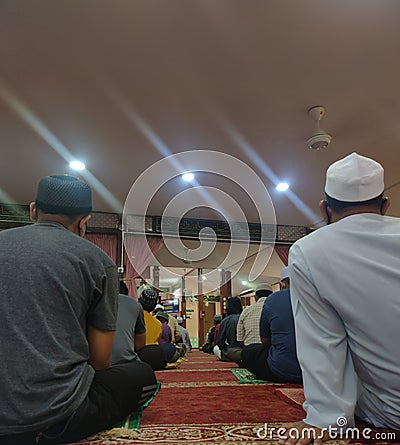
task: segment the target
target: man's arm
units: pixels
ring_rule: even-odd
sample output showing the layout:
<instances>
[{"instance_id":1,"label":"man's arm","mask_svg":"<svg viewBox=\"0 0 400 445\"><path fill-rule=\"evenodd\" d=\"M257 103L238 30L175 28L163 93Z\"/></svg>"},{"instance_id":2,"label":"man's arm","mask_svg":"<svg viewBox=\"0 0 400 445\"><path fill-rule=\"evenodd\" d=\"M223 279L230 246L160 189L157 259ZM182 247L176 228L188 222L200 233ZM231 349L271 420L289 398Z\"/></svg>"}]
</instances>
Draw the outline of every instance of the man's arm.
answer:
<instances>
[{"instance_id":1,"label":"man's arm","mask_svg":"<svg viewBox=\"0 0 400 445\"><path fill-rule=\"evenodd\" d=\"M264 345L269 346L271 345L271 339L269 338L263 337L259 338L261 339L261 343Z\"/></svg>"},{"instance_id":2,"label":"man's arm","mask_svg":"<svg viewBox=\"0 0 400 445\"><path fill-rule=\"evenodd\" d=\"M244 310L240 315L237 326L237 331L236 335L237 341L241 343L242 344L244 344L244 335L245 333L243 321L243 318Z\"/></svg>"},{"instance_id":3,"label":"man's arm","mask_svg":"<svg viewBox=\"0 0 400 445\"><path fill-rule=\"evenodd\" d=\"M135 336L134 345L135 351L139 351L141 349L145 347L146 343L146 333L141 333L143 334L136 334Z\"/></svg>"},{"instance_id":4,"label":"man's arm","mask_svg":"<svg viewBox=\"0 0 400 445\"><path fill-rule=\"evenodd\" d=\"M94 327L89 325L87 331L87 336L89 347L89 358L88 362L96 371L106 369L110 366L111 362L111 357L114 338L114 331L106 331L100 330Z\"/></svg>"},{"instance_id":5,"label":"man's arm","mask_svg":"<svg viewBox=\"0 0 400 445\"><path fill-rule=\"evenodd\" d=\"M174 322L173 331L174 329L173 335L175 344L176 343L182 343L183 339L182 338L182 334L179 328L179 325L175 317L173 317L175 321ZM172 331L172 328L171 329Z\"/></svg>"},{"instance_id":6,"label":"man's arm","mask_svg":"<svg viewBox=\"0 0 400 445\"><path fill-rule=\"evenodd\" d=\"M106 267L104 276L102 277L101 288L96 289L93 301L86 315L87 323L87 339L89 346L89 358L88 363L96 370L106 369L110 366L118 308L118 300L119 280L116 265Z\"/></svg>"},{"instance_id":7,"label":"man's arm","mask_svg":"<svg viewBox=\"0 0 400 445\"><path fill-rule=\"evenodd\" d=\"M354 418L354 409L357 397L357 385L356 376L347 342L347 337L343 322L334 308L319 293L313 282L308 265L299 246L295 245L290 249L289 262L289 268L291 284L291 295L292 307L295 323L297 352L303 375L304 390L306 399L303 407L308 414L304 422L320 428L325 428L329 426L337 427L336 421L340 417L346 417L348 426L353 426Z\"/></svg>"},{"instance_id":8,"label":"man's arm","mask_svg":"<svg viewBox=\"0 0 400 445\"><path fill-rule=\"evenodd\" d=\"M269 306L270 300L266 300L263 306L260 318L259 325L260 339L262 344L269 346L271 343L270 319L269 310Z\"/></svg>"},{"instance_id":9,"label":"man's arm","mask_svg":"<svg viewBox=\"0 0 400 445\"><path fill-rule=\"evenodd\" d=\"M137 306L139 311L138 314L134 331L134 347L135 351L138 351L143 348L146 344L146 329L145 325L143 309L140 305Z\"/></svg>"}]
</instances>

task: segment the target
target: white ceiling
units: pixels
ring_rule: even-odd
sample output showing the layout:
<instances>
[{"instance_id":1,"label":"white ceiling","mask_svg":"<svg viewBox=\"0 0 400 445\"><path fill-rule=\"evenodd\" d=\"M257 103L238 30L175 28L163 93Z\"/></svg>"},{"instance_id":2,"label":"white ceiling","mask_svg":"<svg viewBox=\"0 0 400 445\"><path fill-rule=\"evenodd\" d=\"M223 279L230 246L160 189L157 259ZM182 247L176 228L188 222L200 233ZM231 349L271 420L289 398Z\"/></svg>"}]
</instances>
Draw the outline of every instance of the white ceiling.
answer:
<instances>
[{"instance_id":1,"label":"white ceiling","mask_svg":"<svg viewBox=\"0 0 400 445\"><path fill-rule=\"evenodd\" d=\"M80 1L60 0L3 0L0 4L0 202L28 203L33 199L38 180L44 175L68 172L67 162L76 157L85 161L88 169L84 176L94 187L94 209L100 211L121 211L129 190L142 172L168 155L189 150L213 150L234 156L253 168L267 188L275 208L277 224L309 226L319 222L317 201L322 197L325 170L331 162L353 151L375 158L385 166L388 195L393 199L390 214L400 216L399 182L400 100L399 86L400 72L400 2L396 0L250 0L167 0L84 0ZM332 144L325 150L315 151L308 149L305 142L314 131L314 123L307 113L309 107L322 104L327 111L321 125L332 137ZM227 193L242 207L249 221L257 221L254 206L236 185L206 173L199 180L202 186L211 184ZM161 188L158 175L152 175L152 187L159 192L149 207L149 213L161 215L170 199L185 188L174 179ZM280 194L274 190L277 180L290 181L291 193ZM207 217L214 214L202 208L193 211L195 216ZM197 207L193 199L186 205Z\"/></svg>"}]
</instances>

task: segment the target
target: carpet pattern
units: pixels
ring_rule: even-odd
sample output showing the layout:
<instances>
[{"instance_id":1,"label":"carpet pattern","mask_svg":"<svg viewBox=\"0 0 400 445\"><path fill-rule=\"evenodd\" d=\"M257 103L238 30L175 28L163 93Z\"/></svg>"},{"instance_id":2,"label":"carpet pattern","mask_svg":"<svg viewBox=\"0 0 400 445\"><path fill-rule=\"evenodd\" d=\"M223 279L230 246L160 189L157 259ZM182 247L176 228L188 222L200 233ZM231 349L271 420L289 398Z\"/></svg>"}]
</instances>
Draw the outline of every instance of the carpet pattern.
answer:
<instances>
[{"instance_id":1,"label":"carpet pattern","mask_svg":"<svg viewBox=\"0 0 400 445\"><path fill-rule=\"evenodd\" d=\"M160 371L156 373L161 385L161 389L154 400L143 412L139 430L121 430L105 436L99 436L82 441L79 445L148 445L153 444L176 445L257 445L261 444L268 445L277 444L279 428L286 427L305 416L301 406L304 396L300 385L284 385L265 382L259 383L241 383L233 372L239 369L235 363L218 362L214 356L197 351L192 351L178 369ZM391 441L354 441L340 440L325 443L341 445L352 443L371 443L382 445ZM392 444L400 445L399 441L392 442Z\"/></svg>"},{"instance_id":2,"label":"carpet pattern","mask_svg":"<svg viewBox=\"0 0 400 445\"><path fill-rule=\"evenodd\" d=\"M244 368L236 368L238 369L233 369L231 370L235 377L238 379L239 383L244 384L268 383L272 383L271 382L263 380L257 379L257 377L252 373L246 369Z\"/></svg>"},{"instance_id":3,"label":"carpet pattern","mask_svg":"<svg viewBox=\"0 0 400 445\"><path fill-rule=\"evenodd\" d=\"M243 444L248 445L268 445L277 444L279 428L290 426L286 423L271 423L267 425L259 423L248 423L223 423L203 424L200 426L196 424L187 424L183 425L169 424L153 426L154 425L145 425L141 427L136 438L134 436L130 439L122 437L113 439L89 441L84 441L79 445L138 445L153 444L176 445L239 445ZM349 444L349 441L338 440L340 441L329 441L324 443L328 444L342 445Z\"/></svg>"}]
</instances>

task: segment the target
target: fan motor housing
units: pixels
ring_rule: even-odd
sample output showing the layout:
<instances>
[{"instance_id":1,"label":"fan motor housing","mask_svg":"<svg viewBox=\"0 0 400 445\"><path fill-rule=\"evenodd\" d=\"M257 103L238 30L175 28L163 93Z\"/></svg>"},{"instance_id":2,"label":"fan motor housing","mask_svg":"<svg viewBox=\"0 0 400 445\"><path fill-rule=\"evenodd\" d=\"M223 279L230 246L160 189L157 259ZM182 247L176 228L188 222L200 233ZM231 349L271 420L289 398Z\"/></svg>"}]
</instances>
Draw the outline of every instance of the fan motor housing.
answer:
<instances>
[{"instance_id":1,"label":"fan motor housing","mask_svg":"<svg viewBox=\"0 0 400 445\"><path fill-rule=\"evenodd\" d=\"M322 133L315 134L312 136L307 140L307 144L309 148L315 150L319 150L325 148L330 144L331 140L331 136L324 132L320 132Z\"/></svg>"}]
</instances>

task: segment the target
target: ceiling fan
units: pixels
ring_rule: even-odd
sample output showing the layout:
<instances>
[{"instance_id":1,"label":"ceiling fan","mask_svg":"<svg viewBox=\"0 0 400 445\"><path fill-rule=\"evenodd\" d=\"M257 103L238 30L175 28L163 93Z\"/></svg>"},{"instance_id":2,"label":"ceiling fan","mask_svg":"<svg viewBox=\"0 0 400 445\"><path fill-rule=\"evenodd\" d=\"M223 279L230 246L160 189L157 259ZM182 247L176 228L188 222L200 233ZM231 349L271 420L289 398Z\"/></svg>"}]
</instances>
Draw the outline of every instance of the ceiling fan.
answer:
<instances>
[{"instance_id":1,"label":"ceiling fan","mask_svg":"<svg viewBox=\"0 0 400 445\"><path fill-rule=\"evenodd\" d=\"M320 122L325 113L325 107L321 106L314 106L308 110L308 114L315 120L317 125L311 137L307 141L307 146L311 149L315 150L319 150L325 148L327 148L331 141L332 137L324 130L320 126Z\"/></svg>"}]
</instances>

